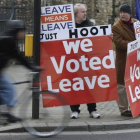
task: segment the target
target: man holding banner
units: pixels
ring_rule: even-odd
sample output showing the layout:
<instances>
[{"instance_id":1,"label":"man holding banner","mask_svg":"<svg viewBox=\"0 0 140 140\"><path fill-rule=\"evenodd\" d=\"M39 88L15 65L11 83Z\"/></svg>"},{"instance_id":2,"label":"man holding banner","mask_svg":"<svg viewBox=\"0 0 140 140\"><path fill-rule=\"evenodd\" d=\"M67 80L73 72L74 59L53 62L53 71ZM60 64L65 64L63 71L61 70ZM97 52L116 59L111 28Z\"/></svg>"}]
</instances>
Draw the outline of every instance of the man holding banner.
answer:
<instances>
[{"instance_id":1,"label":"man holding banner","mask_svg":"<svg viewBox=\"0 0 140 140\"><path fill-rule=\"evenodd\" d=\"M93 26L93 23L87 19L87 6L84 4L82 4L78 3L74 5L74 12L75 14L76 28L78 28L92 26ZM96 112L96 103L91 103L87 104L87 105L89 113L91 116L91 117L96 118L100 118L100 114ZM80 111L79 109L80 105L71 105L70 107L72 111L71 118L73 119L77 119L79 115Z\"/></svg>"},{"instance_id":2,"label":"man holding banner","mask_svg":"<svg viewBox=\"0 0 140 140\"><path fill-rule=\"evenodd\" d=\"M117 102L118 106L122 116L124 116L131 117L132 115L131 111L129 111L129 105L126 91L124 79L125 71L126 62L127 54L127 44L130 42L135 40L135 35L133 25L133 23L137 21L136 19L131 18L131 8L129 5L125 4L123 4L120 8L120 19L114 24L112 28L113 34L113 40L115 44L116 48L115 47L116 57L115 63L116 67L117 78L118 88L119 99Z\"/></svg>"},{"instance_id":3,"label":"man holding banner","mask_svg":"<svg viewBox=\"0 0 140 140\"><path fill-rule=\"evenodd\" d=\"M99 102L118 100L117 87L116 75L114 59L114 54L112 44L112 40L108 37L112 37L111 29L111 25L94 26L90 21L86 19L87 13L86 14L87 9L86 5L80 4L75 4L75 13L70 10L71 5L60 5L51 7L43 7L42 9L43 19L46 19L45 23L42 24L41 40L41 47L40 45L41 54L40 58L41 66L46 68L41 76L41 90L52 90L62 95L67 101L67 105L70 105L72 112L71 118L75 118L77 119L80 112L79 108L81 104L87 104L89 112L92 118L98 118L101 116L96 111L96 103ZM68 12L75 14L77 28L75 30L75 20L71 22L74 23L74 26L67 26L74 28L67 30L60 30L64 27L69 24L72 18L68 18L69 20L59 22L55 22L51 20L52 15L46 18L46 13L51 13L56 14L55 17L59 16L55 13L59 11L62 17L66 11L66 17ZM49 99L47 98L43 100L43 107L61 106L57 99ZM46 29L55 29L59 30L57 26L61 27L59 31L54 30L50 32ZM46 23L50 19L51 24ZM49 11L52 9L52 12Z\"/></svg>"}]
</instances>

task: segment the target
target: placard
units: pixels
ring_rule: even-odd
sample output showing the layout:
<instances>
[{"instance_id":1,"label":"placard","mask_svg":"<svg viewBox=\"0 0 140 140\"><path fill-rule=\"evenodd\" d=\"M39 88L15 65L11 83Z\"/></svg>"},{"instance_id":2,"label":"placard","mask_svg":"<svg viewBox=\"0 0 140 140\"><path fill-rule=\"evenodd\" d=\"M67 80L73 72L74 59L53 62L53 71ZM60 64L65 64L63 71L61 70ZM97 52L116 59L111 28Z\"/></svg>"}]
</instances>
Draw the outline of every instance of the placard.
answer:
<instances>
[{"instance_id":1,"label":"placard","mask_svg":"<svg viewBox=\"0 0 140 140\"><path fill-rule=\"evenodd\" d=\"M139 110L140 102L140 39L137 40L132 42L128 44L127 54L127 58L125 74L125 84L127 92L128 97L131 110L131 111L133 115L133 117L135 117L139 115L140 113L140 108Z\"/></svg>"},{"instance_id":2,"label":"placard","mask_svg":"<svg viewBox=\"0 0 140 140\"><path fill-rule=\"evenodd\" d=\"M75 28L75 22L74 13L73 4L67 4L63 5L57 5L51 6L41 7L41 31L47 31L60 30L71 29Z\"/></svg>"},{"instance_id":3,"label":"placard","mask_svg":"<svg viewBox=\"0 0 140 140\"><path fill-rule=\"evenodd\" d=\"M108 35L111 33L111 28L110 24L105 26L98 26L83 28L79 28L71 30L62 30L56 33L56 38L52 41L45 38L41 39L41 56L40 63L42 67L45 67L45 71L41 76L42 85L41 83L41 89L44 90L48 89L57 92L65 97L69 105L89 103L98 102L110 101L118 99L117 84L116 79L116 74L114 60L114 54L112 42ZM44 107L55 106L59 106L58 102L53 99L43 99ZM48 34L48 32L44 32L44 34Z\"/></svg>"}]
</instances>

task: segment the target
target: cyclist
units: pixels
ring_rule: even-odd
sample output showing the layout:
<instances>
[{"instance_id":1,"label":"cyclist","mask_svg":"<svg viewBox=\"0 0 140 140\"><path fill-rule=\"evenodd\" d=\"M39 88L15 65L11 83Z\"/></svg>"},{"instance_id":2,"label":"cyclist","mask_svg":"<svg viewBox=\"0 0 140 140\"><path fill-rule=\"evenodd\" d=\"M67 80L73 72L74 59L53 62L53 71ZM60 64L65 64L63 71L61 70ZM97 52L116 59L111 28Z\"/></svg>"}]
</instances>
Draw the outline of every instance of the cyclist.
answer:
<instances>
[{"instance_id":1,"label":"cyclist","mask_svg":"<svg viewBox=\"0 0 140 140\"><path fill-rule=\"evenodd\" d=\"M23 56L19 53L18 48L17 41L20 40L24 39L25 35L25 25L23 21L16 20L12 20L7 22L7 31L6 31L4 36L0 38L0 105L6 105L8 111L7 112L3 112L2 115L7 118L8 121L12 123L19 121L21 121L21 118L15 117L17 116L12 115L11 111L14 106L15 106L16 102L14 98L15 96L15 91L13 86L10 82L7 75L4 74L4 69L6 66L9 60L14 59L18 60L19 62L27 68L33 71L38 71L42 70L42 68L38 66L35 66L29 63L24 56Z\"/></svg>"}]
</instances>

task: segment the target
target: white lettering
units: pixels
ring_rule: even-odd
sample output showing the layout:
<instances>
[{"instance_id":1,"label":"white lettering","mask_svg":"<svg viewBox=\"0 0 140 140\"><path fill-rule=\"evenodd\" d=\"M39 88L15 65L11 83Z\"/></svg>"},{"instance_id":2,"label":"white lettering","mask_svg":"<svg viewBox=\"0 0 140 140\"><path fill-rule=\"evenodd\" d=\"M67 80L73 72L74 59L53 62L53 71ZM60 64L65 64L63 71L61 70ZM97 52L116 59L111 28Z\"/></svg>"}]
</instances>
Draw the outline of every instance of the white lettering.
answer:
<instances>
[{"instance_id":1,"label":"white lettering","mask_svg":"<svg viewBox=\"0 0 140 140\"><path fill-rule=\"evenodd\" d=\"M78 91L85 90L85 84L87 85L89 89L94 89L96 82L97 81L98 86L101 88L105 88L109 87L109 83L110 81L108 76L106 75L102 75L97 78L97 76L92 76L91 80L89 77L83 77L83 79L79 77L74 78L70 81L69 79L64 79L60 80L59 84L59 89L57 89L53 89L52 84L51 76L47 76L47 80L48 90L55 91L55 92L59 92L59 90L60 88L60 90L64 92L68 92L73 91L71 90ZM137 95L140 99L140 96L138 96L139 92L138 94L138 89L137 91ZM140 93L140 90L139 91Z\"/></svg>"},{"instance_id":2,"label":"white lettering","mask_svg":"<svg viewBox=\"0 0 140 140\"><path fill-rule=\"evenodd\" d=\"M92 51L92 47L93 45L91 40L89 39L84 39L81 41L81 45L80 42L80 40L76 40L75 42L69 42L69 45L67 41L63 41L63 45L65 49L66 53L66 54L70 54L72 49L73 49L73 51L75 54L78 53L79 47L80 47L82 51L87 52L91 52Z\"/></svg>"},{"instance_id":3,"label":"white lettering","mask_svg":"<svg viewBox=\"0 0 140 140\"><path fill-rule=\"evenodd\" d=\"M75 53L79 53L78 52L80 42L80 40L76 40L75 44L74 42L69 42L69 45L67 41L63 41L64 49L65 47L66 54L70 54L72 49L73 49L74 54Z\"/></svg>"},{"instance_id":4,"label":"white lettering","mask_svg":"<svg viewBox=\"0 0 140 140\"><path fill-rule=\"evenodd\" d=\"M100 70L101 68L101 66L96 66L95 68L95 65L100 65L101 63L101 62L100 58L96 57L92 57L89 62L90 68L93 70Z\"/></svg>"},{"instance_id":5,"label":"white lettering","mask_svg":"<svg viewBox=\"0 0 140 140\"><path fill-rule=\"evenodd\" d=\"M71 84L70 80L66 79L65 79L61 80L61 81L59 85L60 89L65 92L67 92L71 91L71 88L66 88L71 86Z\"/></svg>"},{"instance_id":6,"label":"white lettering","mask_svg":"<svg viewBox=\"0 0 140 140\"><path fill-rule=\"evenodd\" d=\"M134 78L136 78L138 81L140 78L140 68L135 66L137 65L135 63L133 68L131 65L130 70L130 77L132 82L134 82Z\"/></svg>"},{"instance_id":7,"label":"white lettering","mask_svg":"<svg viewBox=\"0 0 140 140\"><path fill-rule=\"evenodd\" d=\"M109 83L110 81L110 80L108 76L106 75L101 75L98 79L98 84L101 88L105 88L109 87L108 81Z\"/></svg>"},{"instance_id":8,"label":"white lettering","mask_svg":"<svg viewBox=\"0 0 140 140\"><path fill-rule=\"evenodd\" d=\"M114 55L113 50L109 50L109 55L104 57L102 61L103 66L107 69L115 68L114 59ZM110 62L110 64L106 64L108 63L105 61L109 60Z\"/></svg>"},{"instance_id":9,"label":"white lettering","mask_svg":"<svg viewBox=\"0 0 140 140\"><path fill-rule=\"evenodd\" d=\"M48 90L56 92L59 92L59 89L52 89L52 85L51 76L47 76L48 89Z\"/></svg>"},{"instance_id":10,"label":"white lettering","mask_svg":"<svg viewBox=\"0 0 140 140\"><path fill-rule=\"evenodd\" d=\"M84 84L82 78L74 78L73 81L78 81L74 83L73 86L73 90L75 91L84 90Z\"/></svg>"},{"instance_id":11,"label":"white lettering","mask_svg":"<svg viewBox=\"0 0 140 140\"><path fill-rule=\"evenodd\" d=\"M136 65L135 63L133 70L132 69L132 65L130 68L130 77L132 82L134 82L134 74L136 66Z\"/></svg>"},{"instance_id":12,"label":"white lettering","mask_svg":"<svg viewBox=\"0 0 140 140\"><path fill-rule=\"evenodd\" d=\"M86 83L89 88L90 89L94 89L95 83L97 76L93 76L91 80L91 81L90 83L89 77L84 77Z\"/></svg>"},{"instance_id":13,"label":"white lettering","mask_svg":"<svg viewBox=\"0 0 140 140\"><path fill-rule=\"evenodd\" d=\"M61 56L61 58L60 62L59 67L58 67L55 57L50 57L51 60L57 74L63 73L62 72L64 66L65 56Z\"/></svg>"},{"instance_id":14,"label":"white lettering","mask_svg":"<svg viewBox=\"0 0 140 140\"><path fill-rule=\"evenodd\" d=\"M89 39L83 39L81 42L81 49L85 52L91 52L93 50L92 47L93 45L91 40ZM88 48L89 47L91 48Z\"/></svg>"},{"instance_id":15,"label":"white lettering","mask_svg":"<svg viewBox=\"0 0 140 140\"><path fill-rule=\"evenodd\" d=\"M137 61L139 61L140 59L140 51L137 51Z\"/></svg>"},{"instance_id":16,"label":"white lettering","mask_svg":"<svg viewBox=\"0 0 140 140\"><path fill-rule=\"evenodd\" d=\"M136 97L133 97L132 90L131 91L131 86L129 84L128 88L129 88L130 95L132 102L132 103L137 101Z\"/></svg>"},{"instance_id":17,"label":"white lettering","mask_svg":"<svg viewBox=\"0 0 140 140\"><path fill-rule=\"evenodd\" d=\"M79 69L79 62L77 61L78 60L72 59L68 61L66 65L67 70L72 73L77 72ZM71 64L73 63L74 64L74 68L72 70Z\"/></svg>"},{"instance_id":18,"label":"white lettering","mask_svg":"<svg viewBox=\"0 0 140 140\"><path fill-rule=\"evenodd\" d=\"M138 86L136 86L135 89L135 94L137 99L140 99L140 90Z\"/></svg>"},{"instance_id":19,"label":"white lettering","mask_svg":"<svg viewBox=\"0 0 140 140\"><path fill-rule=\"evenodd\" d=\"M85 58L84 54L83 56L80 56L82 57L78 60L82 63L81 64L83 71L89 71L89 69L86 65L86 63L88 60L88 58Z\"/></svg>"}]
</instances>

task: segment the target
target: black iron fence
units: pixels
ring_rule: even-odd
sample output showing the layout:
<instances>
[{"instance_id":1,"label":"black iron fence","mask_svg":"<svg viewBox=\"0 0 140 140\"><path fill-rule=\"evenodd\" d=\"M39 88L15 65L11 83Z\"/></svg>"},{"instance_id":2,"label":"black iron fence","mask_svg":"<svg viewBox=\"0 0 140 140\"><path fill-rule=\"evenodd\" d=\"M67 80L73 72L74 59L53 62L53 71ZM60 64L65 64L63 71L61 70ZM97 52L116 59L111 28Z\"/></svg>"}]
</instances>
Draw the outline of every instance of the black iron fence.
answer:
<instances>
[{"instance_id":1,"label":"black iron fence","mask_svg":"<svg viewBox=\"0 0 140 140\"><path fill-rule=\"evenodd\" d=\"M0 0L0 35L2 35L6 28L6 24L5 24L7 20L12 20L16 19L26 21L24 22L28 21L26 19L26 9L27 11L26 6L26 4L22 3L23 4L18 4L16 0Z\"/></svg>"},{"instance_id":2,"label":"black iron fence","mask_svg":"<svg viewBox=\"0 0 140 140\"><path fill-rule=\"evenodd\" d=\"M5 24L7 20L13 20L11 19L21 20L25 21L27 30L27 34L33 34L34 32L34 16L37 16L35 15L34 14L34 0L0 0L0 36L3 35L3 34L6 29L6 24ZM100 6L101 0L41 0L41 6L52 5L56 5L70 3L74 3L72 4L79 3L83 3L87 4L88 8L88 18L93 18L96 20L97 24L106 24L102 18L107 18L110 17L109 20L111 17L111 21L114 21L115 15L116 17L115 8L115 2L116 1L112 0L114 2L112 5L114 6L113 9L114 9L111 15L111 12L110 15L104 15L106 13L102 13L102 9ZM21 52L24 52L24 44L22 41L20 44L21 47L20 48ZM109 0L106 0L106 5L108 1L109 3ZM125 0L127 1L132 1L130 0ZM108 20L108 23L113 23L111 22L109 22ZM103 17L102 17L101 15L103 15ZM134 8L134 3L133 6ZM131 4L132 2L129 4ZM109 6L111 6L110 4ZM107 22L107 20L105 21Z\"/></svg>"},{"instance_id":3,"label":"black iron fence","mask_svg":"<svg viewBox=\"0 0 140 140\"><path fill-rule=\"evenodd\" d=\"M34 14L34 0L0 0L0 36L4 32L6 28L5 26L5 22L8 20L14 19L21 20L25 21L27 28L27 33L29 34L33 34L34 25L34 21L33 20L35 15ZM41 0L41 6L52 5L63 4L65 2L70 3L74 3L78 2L87 3L87 1L89 1L90 2L91 0Z\"/></svg>"},{"instance_id":4,"label":"black iron fence","mask_svg":"<svg viewBox=\"0 0 140 140\"><path fill-rule=\"evenodd\" d=\"M0 5L0 35L2 35L6 28L5 24L7 20L9 20L13 19L14 9L14 5L13 1L8 1L7 5L6 2L1 2Z\"/></svg>"},{"instance_id":5,"label":"black iron fence","mask_svg":"<svg viewBox=\"0 0 140 140\"><path fill-rule=\"evenodd\" d=\"M34 14L34 0L0 0L0 36L2 36L5 31L7 27L6 26L6 22L9 20L21 20L25 21L27 30L27 34L33 34L34 32ZM63 3L62 1L64 0L41 0L41 6L52 5L61 4ZM19 43L20 48L19 48L22 53L24 53L25 48L24 47L24 41ZM68 3L74 3L74 0L67 0ZM84 0L82 0L78 2L84 2Z\"/></svg>"}]
</instances>

